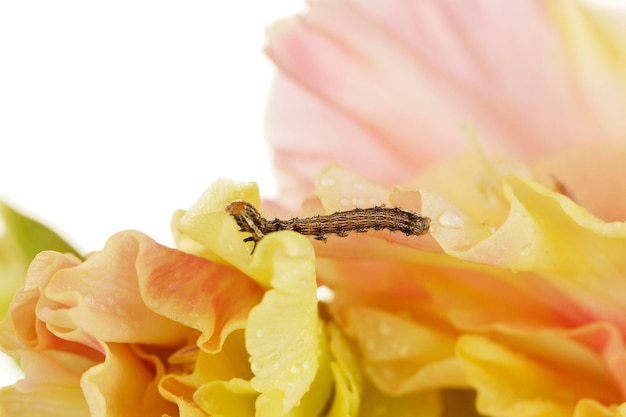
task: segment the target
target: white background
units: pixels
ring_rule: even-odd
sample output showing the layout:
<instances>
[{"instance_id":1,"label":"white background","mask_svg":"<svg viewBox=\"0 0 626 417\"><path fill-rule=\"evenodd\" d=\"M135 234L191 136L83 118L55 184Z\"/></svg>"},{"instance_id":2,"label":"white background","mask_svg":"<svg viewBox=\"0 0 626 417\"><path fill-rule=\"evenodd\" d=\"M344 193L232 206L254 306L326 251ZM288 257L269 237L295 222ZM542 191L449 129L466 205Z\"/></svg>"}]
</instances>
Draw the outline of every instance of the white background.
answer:
<instances>
[{"instance_id":1,"label":"white background","mask_svg":"<svg viewBox=\"0 0 626 417\"><path fill-rule=\"evenodd\" d=\"M220 177L257 181L265 197L275 193L269 156L262 134L263 110L274 67L263 54L264 28L279 18L305 9L304 0L194 1L23 1L0 1L0 197L55 227L82 252L100 249L111 234L124 229L138 229L168 245L172 244L169 229L171 214L177 208L188 208L210 183ZM15 365L0 353L0 386L11 383L20 375Z\"/></svg>"},{"instance_id":2,"label":"white background","mask_svg":"<svg viewBox=\"0 0 626 417\"><path fill-rule=\"evenodd\" d=\"M98 250L114 232L130 228L141 230L165 244L171 244L169 225L171 213L178 208L188 208L212 181L220 177L257 181L264 197L275 193L269 157L262 135L263 110L273 68L262 53L264 27L280 17L304 9L304 0L192 1L181 2L112 0L104 2L78 1L21 1L0 1L0 196L56 228L81 251ZM11 383L20 375L15 365L0 353L0 386Z\"/></svg>"}]
</instances>

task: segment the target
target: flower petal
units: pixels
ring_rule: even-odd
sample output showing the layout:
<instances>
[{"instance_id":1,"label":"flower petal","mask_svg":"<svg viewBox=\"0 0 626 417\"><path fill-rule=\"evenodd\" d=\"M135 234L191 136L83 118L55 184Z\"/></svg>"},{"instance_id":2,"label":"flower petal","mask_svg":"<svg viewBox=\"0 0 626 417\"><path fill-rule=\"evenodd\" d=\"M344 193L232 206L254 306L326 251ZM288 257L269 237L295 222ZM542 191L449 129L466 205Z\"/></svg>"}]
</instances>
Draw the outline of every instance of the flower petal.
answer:
<instances>
[{"instance_id":1,"label":"flower petal","mask_svg":"<svg viewBox=\"0 0 626 417\"><path fill-rule=\"evenodd\" d=\"M325 337L317 311L317 290L314 253L310 244L305 238L293 232L280 232L267 235L261 243L255 255L266 263L272 268L272 289L266 292L261 303L251 310L246 331L246 344L250 357L251 368L255 376L251 381L254 388L261 393L257 401L257 417L282 415L294 407L308 390L318 370L321 339Z\"/></svg>"},{"instance_id":2,"label":"flower petal","mask_svg":"<svg viewBox=\"0 0 626 417\"><path fill-rule=\"evenodd\" d=\"M469 381L478 390L477 409L481 414L497 416L522 415L529 416L572 416L580 398L601 398L606 395L602 385L597 386L584 378L574 377L540 360L536 360L531 356L514 351L483 337L466 335L461 337L457 346L457 354L464 363Z\"/></svg>"},{"instance_id":3,"label":"flower petal","mask_svg":"<svg viewBox=\"0 0 626 417\"><path fill-rule=\"evenodd\" d=\"M626 220L626 154L626 147L607 144L588 144L569 148L533 161L532 168L538 182L548 185L556 184L557 188L564 194L596 216L608 222Z\"/></svg>"},{"instance_id":4,"label":"flower petal","mask_svg":"<svg viewBox=\"0 0 626 417\"><path fill-rule=\"evenodd\" d=\"M45 289L45 297L38 304L38 316L54 334L66 340L77 341L91 346L93 338L103 341L175 345L181 343L189 332L187 328L150 310L141 297L136 264L141 244L158 246L155 242L138 232L122 232L111 237L103 251L92 253L83 263L72 268L62 269L56 272Z\"/></svg>"},{"instance_id":5,"label":"flower petal","mask_svg":"<svg viewBox=\"0 0 626 417\"><path fill-rule=\"evenodd\" d=\"M531 156L560 148L564 144L597 141L622 142L626 124L621 110L626 99L626 55L621 36L626 18L624 13L602 15L581 2L548 2L532 1L509 3L478 1L469 11L453 0L440 1L390 0L383 5L371 0L312 1L306 14L279 23L270 29L267 52L282 72L275 85L268 112L268 137L274 149L282 189L289 205L306 196L312 188L309 179L317 169L331 162L339 163L359 173L367 173L385 186L404 182L431 161L467 147L467 140L459 128L459 124L469 122L476 126L481 141L489 151L519 156ZM376 155L376 164L370 163L369 155Z\"/></svg>"},{"instance_id":6,"label":"flower petal","mask_svg":"<svg viewBox=\"0 0 626 417\"><path fill-rule=\"evenodd\" d=\"M57 351L48 351L40 352L24 350L20 354L25 375L24 379L11 386L5 387L0 390L0 409L3 415L19 417L29 417L38 415L68 417L89 415L89 409L82 392L80 384L80 377L83 372L93 365L93 361L80 355Z\"/></svg>"},{"instance_id":7,"label":"flower petal","mask_svg":"<svg viewBox=\"0 0 626 417\"><path fill-rule=\"evenodd\" d=\"M544 279L578 304L588 317L570 317L570 321L587 321L595 319L610 320L622 329L626 329L626 322L622 316L624 295L626 291L624 278L626 242L626 223L606 223L596 218L564 196L544 188L535 183L510 176L505 181L505 193L512 203L508 218L494 234L466 249L458 250L450 243L438 238L443 231L437 229L430 231L446 252L461 259L524 271L542 272ZM426 206L423 211L431 213Z\"/></svg>"},{"instance_id":8,"label":"flower petal","mask_svg":"<svg viewBox=\"0 0 626 417\"><path fill-rule=\"evenodd\" d=\"M175 406L156 394L158 388L153 382L156 374L153 364L145 362L133 352L131 345L111 343L103 346L106 353L104 362L93 367L83 374L81 380L81 386L89 406L91 417L105 417L113 414L124 415L159 416L175 412Z\"/></svg>"},{"instance_id":9,"label":"flower petal","mask_svg":"<svg viewBox=\"0 0 626 417\"><path fill-rule=\"evenodd\" d=\"M230 332L244 327L250 309L260 301L263 291L258 284L234 268L208 261L203 258L161 246L146 238L141 242L136 264L139 286L142 298L151 309L159 314L202 332L197 341L198 345L208 352L220 351L223 341Z\"/></svg>"},{"instance_id":10,"label":"flower petal","mask_svg":"<svg viewBox=\"0 0 626 417\"><path fill-rule=\"evenodd\" d=\"M0 283L0 318L4 317L8 305L14 294L24 283L24 279L28 266L38 253L47 250L52 250L64 253L78 253L55 232L39 222L20 213L0 200L0 275L2 279Z\"/></svg>"}]
</instances>

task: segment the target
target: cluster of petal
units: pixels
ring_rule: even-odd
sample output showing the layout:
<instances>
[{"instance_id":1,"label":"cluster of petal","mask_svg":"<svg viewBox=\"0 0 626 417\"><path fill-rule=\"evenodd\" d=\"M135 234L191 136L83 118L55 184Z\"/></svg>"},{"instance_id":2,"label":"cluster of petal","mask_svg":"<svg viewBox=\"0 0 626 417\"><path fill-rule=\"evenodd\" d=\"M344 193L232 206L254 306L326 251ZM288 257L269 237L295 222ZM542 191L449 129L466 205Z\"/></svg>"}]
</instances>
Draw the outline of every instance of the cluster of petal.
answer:
<instances>
[{"instance_id":1,"label":"cluster of petal","mask_svg":"<svg viewBox=\"0 0 626 417\"><path fill-rule=\"evenodd\" d=\"M428 174L417 180L418 186L396 187L386 195L380 186L334 165L322 171L316 185L317 204L309 204L332 211L348 209L360 202L380 202L415 210L433 219L429 236L415 238L386 232L374 232L316 243L319 282L334 288L335 298L328 308L334 320L356 346L364 373L381 393L403 396L435 389L456 394L440 398L438 412L461 400L457 397L465 388L477 391L476 411L488 416L590 415L618 415L618 407L626 401L626 381L623 370L626 365L624 294L626 290L626 223L606 222L594 216L566 196L524 176L494 173L495 167L481 166L482 159L461 158L443 164L463 173L451 189L469 190L459 204L432 189Z\"/></svg>"},{"instance_id":2,"label":"cluster of petal","mask_svg":"<svg viewBox=\"0 0 626 417\"><path fill-rule=\"evenodd\" d=\"M0 391L0 405L3 415L79 415L210 416L257 417L326 415L339 417L354 414L361 402L362 376L350 344L334 324L319 318L315 260L312 244L304 237L289 231L264 238L252 256L234 220L223 210L228 203L240 198L259 203L258 189L252 184L218 180L189 211L176 214L173 224L180 250L167 248L136 231L121 232L111 237L103 250L90 254L84 261L54 251L41 252L30 265L24 287L18 291L0 328L0 349L17 359L25 371L24 379Z\"/></svg>"},{"instance_id":3,"label":"cluster of petal","mask_svg":"<svg viewBox=\"0 0 626 417\"><path fill-rule=\"evenodd\" d=\"M20 416L44 415L81 416L135 415L152 416L202 415L176 406L184 397L173 398L167 384L170 375L190 375L210 355L235 342L227 342L229 335L243 331L249 312L261 299L263 291L259 285L236 269L160 245L141 233L130 231L112 236L103 250L90 254L84 262L72 256L50 251L40 253L30 265L24 287L18 291L0 328L0 347L19 362L25 371L24 379L0 391L0 406L3 415Z\"/></svg>"}]
</instances>

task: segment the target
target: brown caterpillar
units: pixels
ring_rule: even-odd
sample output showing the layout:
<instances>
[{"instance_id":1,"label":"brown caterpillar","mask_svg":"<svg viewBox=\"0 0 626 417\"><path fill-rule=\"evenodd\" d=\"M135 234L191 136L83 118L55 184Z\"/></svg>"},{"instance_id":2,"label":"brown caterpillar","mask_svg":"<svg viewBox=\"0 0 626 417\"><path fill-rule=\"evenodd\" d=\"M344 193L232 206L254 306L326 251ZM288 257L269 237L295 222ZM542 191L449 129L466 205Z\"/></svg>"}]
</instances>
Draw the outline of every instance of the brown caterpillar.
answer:
<instances>
[{"instance_id":1,"label":"brown caterpillar","mask_svg":"<svg viewBox=\"0 0 626 417\"><path fill-rule=\"evenodd\" d=\"M265 219L250 203L240 200L231 202L225 210L234 217L242 232L252 233L252 236L245 238L244 242L254 241L253 253L258 242L267 234L282 230L291 230L307 236L312 236L318 240L326 241L328 236L333 235L342 237L351 232L362 233L372 229L377 230L387 229L392 232L397 231L401 232L408 236L419 236L424 234L429 230L431 219L427 217L423 217L411 211L396 207L390 207L378 206L370 208L357 208L347 211L338 212L331 214L285 220L276 219L272 220Z\"/></svg>"}]
</instances>

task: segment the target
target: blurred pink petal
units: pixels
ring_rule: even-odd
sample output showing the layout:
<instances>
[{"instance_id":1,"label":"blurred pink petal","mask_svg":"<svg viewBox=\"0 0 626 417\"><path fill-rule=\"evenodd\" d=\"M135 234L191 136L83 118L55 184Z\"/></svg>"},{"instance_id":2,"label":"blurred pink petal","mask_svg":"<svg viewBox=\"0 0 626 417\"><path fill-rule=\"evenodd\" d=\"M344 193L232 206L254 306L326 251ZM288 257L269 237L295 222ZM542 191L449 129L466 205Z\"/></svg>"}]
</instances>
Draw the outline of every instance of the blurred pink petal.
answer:
<instances>
[{"instance_id":1,"label":"blurred pink petal","mask_svg":"<svg viewBox=\"0 0 626 417\"><path fill-rule=\"evenodd\" d=\"M457 0L434 1L392 0L381 3L372 0L312 1L308 13L276 24L269 31L268 53L280 69L267 114L267 135L274 150L278 176L286 205L292 206L312 190L311 176L329 162L339 163L386 186L405 182L432 161L468 148L468 139L461 126L474 125L480 142L489 151L524 158L556 150L568 144L592 141L625 142L626 120L623 116L626 99L626 49L622 43L626 13L601 14L580 3L565 1L474 2L471 7Z\"/></svg>"}]
</instances>

